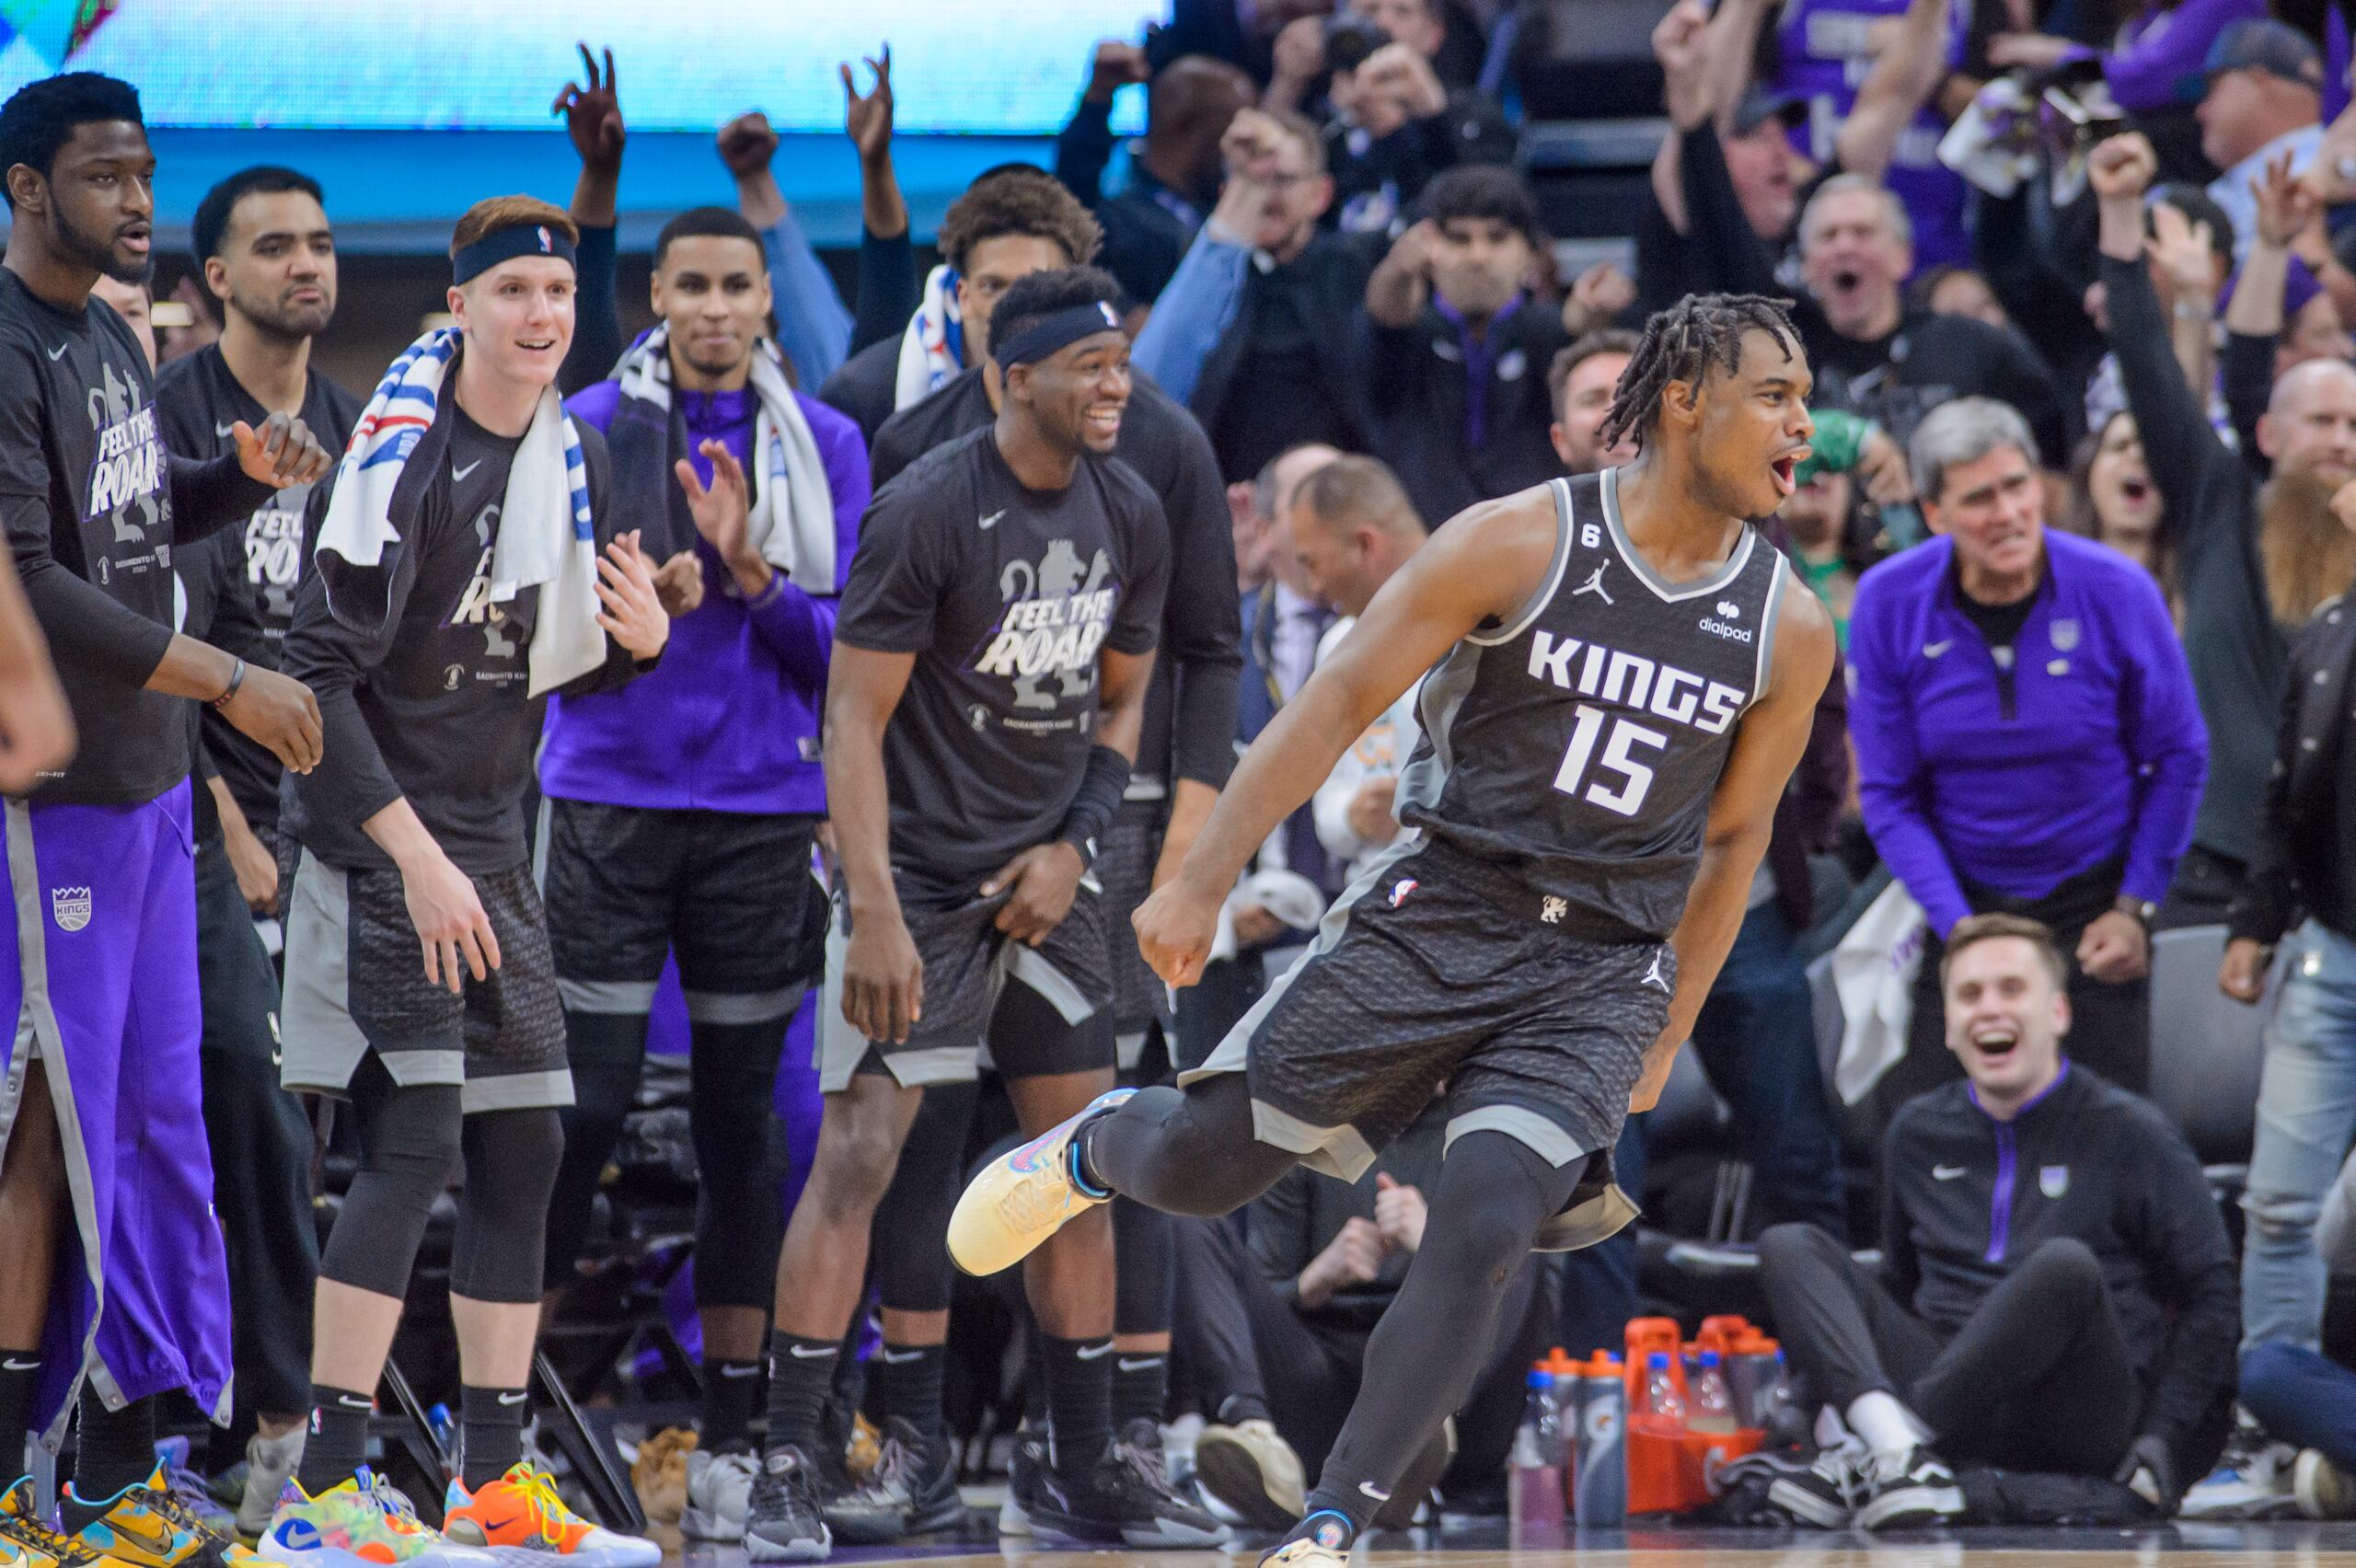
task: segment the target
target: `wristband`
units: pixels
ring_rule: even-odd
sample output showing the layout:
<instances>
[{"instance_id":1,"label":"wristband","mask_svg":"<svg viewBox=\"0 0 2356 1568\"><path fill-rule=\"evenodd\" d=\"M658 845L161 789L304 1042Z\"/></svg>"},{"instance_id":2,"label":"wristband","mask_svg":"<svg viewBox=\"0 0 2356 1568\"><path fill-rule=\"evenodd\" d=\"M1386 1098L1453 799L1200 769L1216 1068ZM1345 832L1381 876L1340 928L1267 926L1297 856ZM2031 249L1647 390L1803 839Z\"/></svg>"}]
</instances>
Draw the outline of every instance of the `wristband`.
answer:
<instances>
[{"instance_id":1,"label":"wristband","mask_svg":"<svg viewBox=\"0 0 2356 1568\"><path fill-rule=\"evenodd\" d=\"M211 706L216 709L223 709L237 694L246 676L248 665L245 660L241 657L236 659L231 675L225 688L221 695L211 700Z\"/></svg>"},{"instance_id":2,"label":"wristband","mask_svg":"<svg viewBox=\"0 0 2356 1568\"><path fill-rule=\"evenodd\" d=\"M1091 745L1077 795L1057 836L1057 841L1069 843L1080 850L1084 860L1092 860L1094 841L1105 831L1121 804L1131 771L1131 762L1113 748L1100 744Z\"/></svg>"}]
</instances>

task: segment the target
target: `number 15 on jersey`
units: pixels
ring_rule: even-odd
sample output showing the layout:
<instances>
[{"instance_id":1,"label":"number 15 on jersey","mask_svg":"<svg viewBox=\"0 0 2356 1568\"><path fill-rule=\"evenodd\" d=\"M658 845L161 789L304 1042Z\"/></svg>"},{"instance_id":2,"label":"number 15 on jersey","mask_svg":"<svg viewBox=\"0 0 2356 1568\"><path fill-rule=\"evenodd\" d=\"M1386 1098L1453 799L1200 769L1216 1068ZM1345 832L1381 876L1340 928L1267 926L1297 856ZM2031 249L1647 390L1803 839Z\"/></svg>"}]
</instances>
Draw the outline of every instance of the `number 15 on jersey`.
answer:
<instances>
[{"instance_id":1,"label":"number 15 on jersey","mask_svg":"<svg viewBox=\"0 0 2356 1568\"><path fill-rule=\"evenodd\" d=\"M1635 816L1655 778L1654 767L1634 758L1634 748L1646 747L1657 754L1668 746L1669 735L1623 717L1615 718L1601 709L1584 703L1577 705L1567 749L1553 783L1557 790L1587 801L1623 816Z\"/></svg>"}]
</instances>

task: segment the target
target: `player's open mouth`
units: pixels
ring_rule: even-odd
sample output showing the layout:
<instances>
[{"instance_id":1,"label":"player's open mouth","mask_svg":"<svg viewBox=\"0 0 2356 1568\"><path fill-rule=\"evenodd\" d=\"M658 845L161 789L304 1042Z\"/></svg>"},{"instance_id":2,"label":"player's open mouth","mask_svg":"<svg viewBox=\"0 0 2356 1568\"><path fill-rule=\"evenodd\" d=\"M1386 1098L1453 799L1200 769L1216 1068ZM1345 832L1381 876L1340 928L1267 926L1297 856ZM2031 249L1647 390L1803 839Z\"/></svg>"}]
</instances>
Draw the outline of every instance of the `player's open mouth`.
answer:
<instances>
[{"instance_id":1,"label":"player's open mouth","mask_svg":"<svg viewBox=\"0 0 2356 1568\"><path fill-rule=\"evenodd\" d=\"M1117 404L1090 406L1084 416L1086 425L1091 432L1111 437L1117 436L1124 408Z\"/></svg>"},{"instance_id":2,"label":"player's open mouth","mask_svg":"<svg viewBox=\"0 0 2356 1568\"><path fill-rule=\"evenodd\" d=\"M1976 1031L1972 1036L1973 1048L1984 1058L1997 1061L2006 1058L2018 1043L2017 1032L2011 1029L2003 1027L1989 1027Z\"/></svg>"},{"instance_id":3,"label":"player's open mouth","mask_svg":"<svg viewBox=\"0 0 2356 1568\"><path fill-rule=\"evenodd\" d=\"M2120 488L2122 499L2131 504L2141 504L2153 493L2149 482L2142 479L2129 479L2122 482Z\"/></svg>"},{"instance_id":4,"label":"player's open mouth","mask_svg":"<svg viewBox=\"0 0 2356 1568\"><path fill-rule=\"evenodd\" d=\"M140 254L146 254L152 247L152 233L145 225L136 225L125 229L119 234L119 241L123 247Z\"/></svg>"},{"instance_id":5,"label":"player's open mouth","mask_svg":"<svg viewBox=\"0 0 2356 1568\"><path fill-rule=\"evenodd\" d=\"M517 340L517 347L528 352L541 352L552 351L556 345L554 340Z\"/></svg>"},{"instance_id":6,"label":"player's open mouth","mask_svg":"<svg viewBox=\"0 0 2356 1568\"><path fill-rule=\"evenodd\" d=\"M1796 468L1805 449L1774 459L1771 464L1771 469L1781 495L1787 499L1796 492Z\"/></svg>"}]
</instances>

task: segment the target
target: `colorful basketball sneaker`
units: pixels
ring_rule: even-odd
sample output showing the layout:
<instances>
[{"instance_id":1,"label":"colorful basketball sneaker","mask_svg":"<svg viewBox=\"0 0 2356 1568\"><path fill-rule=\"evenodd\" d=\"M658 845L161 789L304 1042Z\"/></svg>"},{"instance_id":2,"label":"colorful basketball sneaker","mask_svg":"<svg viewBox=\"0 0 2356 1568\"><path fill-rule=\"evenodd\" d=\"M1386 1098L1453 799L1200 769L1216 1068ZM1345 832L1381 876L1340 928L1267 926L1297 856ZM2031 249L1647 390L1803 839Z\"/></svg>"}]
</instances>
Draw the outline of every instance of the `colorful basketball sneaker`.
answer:
<instances>
[{"instance_id":1,"label":"colorful basketball sneaker","mask_svg":"<svg viewBox=\"0 0 2356 1568\"><path fill-rule=\"evenodd\" d=\"M83 1500L69 1482L60 1498L59 1516L68 1533L92 1552L118 1559L131 1568L258 1568L267 1561L213 1527L186 1501L174 1493L165 1469L159 1464L147 1482L101 1500Z\"/></svg>"},{"instance_id":2,"label":"colorful basketball sneaker","mask_svg":"<svg viewBox=\"0 0 2356 1568\"><path fill-rule=\"evenodd\" d=\"M98 1553L77 1540L54 1530L40 1516L32 1481L28 1477L20 1479L0 1494L0 1562L14 1568L126 1568L119 1560Z\"/></svg>"},{"instance_id":3,"label":"colorful basketball sneaker","mask_svg":"<svg viewBox=\"0 0 2356 1568\"><path fill-rule=\"evenodd\" d=\"M1077 1135L1088 1122L1116 1108L1135 1094L1135 1089L1117 1089L1097 1098L1078 1114L991 1162L975 1177L953 1208L946 1238L948 1251L958 1267L969 1275L987 1276L1005 1270L1022 1259L1076 1215L1110 1200L1111 1194L1086 1191L1073 1170Z\"/></svg>"},{"instance_id":4,"label":"colorful basketball sneaker","mask_svg":"<svg viewBox=\"0 0 2356 1568\"><path fill-rule=\"evenodd\" d=\"M452 1542L422 1522L403 1494L364 1467L355 1477L312 1498L290 1479L261 1542L261 1554L294 1568L359 1568L364 1564L422 1568L495 1568L494 1560L486 1551Z\"/></svg>"},{"instance_id":5,"label":"colorful basketball sneaker","mask_svg":"<svg viewBox=\"0 0 2356 1568\"><path fill-rule=\"evenodd\" d=\"M443 1532L457 1543L488 1549L500 1557L524 1553L561 1556L573 1568L657 1568L663 1551L654 1541L624 1535L592 1524L574 1514L559 1494L553 1477L525 1460L470 1495L459 1480L449 1483Z\"/></svg>"}]
</instances>

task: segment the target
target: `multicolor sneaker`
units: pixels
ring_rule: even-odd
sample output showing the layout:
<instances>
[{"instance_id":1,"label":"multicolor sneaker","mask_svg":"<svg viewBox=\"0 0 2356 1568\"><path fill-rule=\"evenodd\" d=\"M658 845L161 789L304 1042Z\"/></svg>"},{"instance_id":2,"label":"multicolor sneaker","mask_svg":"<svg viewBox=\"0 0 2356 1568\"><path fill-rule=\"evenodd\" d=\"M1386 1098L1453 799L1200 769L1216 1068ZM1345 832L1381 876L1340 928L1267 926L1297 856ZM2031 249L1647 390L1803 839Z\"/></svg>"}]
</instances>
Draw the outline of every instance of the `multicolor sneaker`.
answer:
<instances>
[{"instance_id":1,"label":"multicolor sneaker","mask_svg":"<svg viewBox=\"0 0 2356 1568\"><path fill-rule=\"evenodd\" d=\"M256 1568L266 1561L207 1522L195 1507L176 1494L160 1463L147 1481L103 1500L83 1500L69 1482L61 1497L58 1515L68 1534L94 1553L112 1557L133 1568Z\"/></svg>"},{"instance_id":2,"label":"multicolor sneaker","mask_svg":"<svg viewBox=\"0 0 2356 1568\"><path fill-rule=\"evenodd\" d=\"M211 1528L227 1537L237 1534L234 1512L213 1496L206 1480L189 1465L191 1445L187 1436L176 1436L158 1442L156 1448L158 1464L167 1482L169 1491Z\"/></svg>"},{"instance_id":3,"label":"multicolor sneaker","mask_svg":"<svg viewBox=\"0 0 2356 1568\"><path fill-rule=\"evenodd\" d=\"M123 1563L53 1529L40 1516L31 1478L20 1478L0 1496L0 1562L17 1568L126 1568Z\"/></svg>"},{"instance_id":4,"label":"multicolor sneaker","mask_svg":"<svg viewBox=\"0 0 2356 1568\"><path fill-rule=\"evenodd\" d=\"M295 1568L359 1568L362 1564L403 1565L407 1568L493 1568L494 1560L486 1552L450 1541L418 1519L408 1498L364 1467L354 1477L314 1497L304 1493L298 1482L288 1481L260 1547L265 1556Z\"/></svg>"},{"instance_id":5,"label":"multicolor sneaker","mask_svg":"<svg viewBox=\"0 0 2356 1568\"><path fill-rule=\"evenodd\" d=\"M1077 1135L1087 1122L1119 1106L1135 1094L1134 1089L1117 1089L1099 1097L1078 1114L985 1167L962 1194L951 1216L946 1240L953 1260L966 1274L981 1276L995 1274L1017 1263L1078 1214L1111 1199L1083 1190L1072 1172Z\"/></svg>"},{"instance_id":6,"label":"multicolor sneaker","mask_svg":"<svg viewBox=\"0 0 2356 1568\"><path fill-rule=\"evenodd\" d=\"M651 1540L624 1535L590 1523L573 1513L559 1493L553 1477L526 1459L470 1495L461 1481L452 1480L446 1496L444 1533L458 1543L490 1550L501 1557L523 1553L560 1556L575 1568L655 1568L662 1559L662 1547Z\"/></svg>"}]
</instances>

